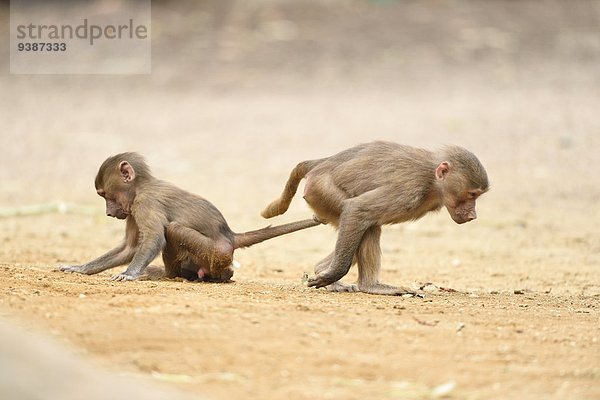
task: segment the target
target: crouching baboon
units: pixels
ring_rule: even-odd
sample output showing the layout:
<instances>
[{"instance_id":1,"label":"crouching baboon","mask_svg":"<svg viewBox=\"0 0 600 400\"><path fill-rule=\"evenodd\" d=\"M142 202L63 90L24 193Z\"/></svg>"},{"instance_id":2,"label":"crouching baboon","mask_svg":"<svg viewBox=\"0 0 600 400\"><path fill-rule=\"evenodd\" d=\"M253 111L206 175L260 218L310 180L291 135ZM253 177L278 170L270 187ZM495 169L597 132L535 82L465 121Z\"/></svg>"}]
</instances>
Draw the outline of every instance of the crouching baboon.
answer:
<instances>
[{"instance_id":1,"label":"crouching baboon","mask_svg":"<svg viewBox=\"0 0 600 400\"><path fill-rule=\"evenodd\" d=\"M435 152L389 142L377 141L348 149L330 157L301 162L292 171L281 197L270 204L262 213L262 217L269 218L284 213L288 208L301 180L306 177L304 198L320 220L333 225L339 230L335 250L316 265L315 276L308 280L308 286L327 287L333 291L360 291L373 294L397 295L414 292L406 288L379 283L381 226L419 219L427 213L445 206L453 220L459 224L474 220L476 216L475 206L477 198L489 189L486 171L475 155L461 147L449 146ZM358 285L350 285L339 282L354 263L358 264Z\"/></svg>"},{"instance_id":2,"label":"crouching baboon","mask_svg":"<svg viewBox=\"0 0 600 400\"><path fill-rule=\"evenodd\" d=\"M138 153L122 153L109 158L100 166L95 181L96 192L106 200L106 215L126 220L126 230L124 240L114 249L94 260L82 265L60 267L61 271L88 274L95 274L117 266L130 263L126 271L112 277L112 281L133 280L139 278L148 265L162 251L166 277L181 277L192 280L217 281L228 281L233 275L232 262L235 249L249 246L280 235L315 226L321 223L315 218L243 233L233 233L223 216L215 206L205 199L178 188L173 185L153 177L144 159Z\"/></svg>"}]
</instances>

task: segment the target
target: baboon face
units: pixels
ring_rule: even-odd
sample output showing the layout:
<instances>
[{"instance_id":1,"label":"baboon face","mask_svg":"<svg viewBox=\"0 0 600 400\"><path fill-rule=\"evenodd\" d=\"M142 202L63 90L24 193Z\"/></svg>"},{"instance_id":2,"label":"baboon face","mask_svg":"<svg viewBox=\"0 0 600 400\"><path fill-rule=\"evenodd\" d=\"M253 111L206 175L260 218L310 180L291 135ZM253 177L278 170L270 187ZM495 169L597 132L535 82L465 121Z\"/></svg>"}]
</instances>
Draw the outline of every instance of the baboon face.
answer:
<instances>
[{"instance_id":1,"label":"baboon face","mask_svg":"<svg viewBox=\"0 0 600 400\"><path fill-rule=\"evenodd\" d=\"M480 189L468 191L460 196L452 197L449 199L445 199L445 205L451 217L456 223L461 224L471 221L477 218L476 209L476 199L482 192Z\"/></svg>"},{"instance_id":2,"label":"baboon face","mask_svg":"<svg viewBox=\"0 0 600 400\"><path fill-rule=\"evenodd\" d=\"M471 221L477 218L476 209L476 199L490 188L487 182L487 175L477 159L470 162L479 168L477 168L447 161L441 162L436 169L435 174L441 189L443 205L446 207L451 217L456 223L461 224Z\"/></svg>"},{"instance_id":3,"label":"baboon face","mask_svg":"<svg viewBox=\"0 0 600 400\"><path fill-rule=\"evenodd\" d=\"M117 199L118 197L121 198L121 203L123 196L116 196L112 193L107 193L103 190L99 188L98 194L105 199L106 205L106 215L112 217L119 219L126 219L129 213L125 210L129 208L129 204L121 204Z\"/></svg>"},{"instance_id":4,"label":"baboon face","mask_svg":"<svg viewBox=\"0 0 600 400\"><path fill-rule=\"evenodd\" d=\"M95 184L98 195L104 198L106 203L106 215L112 217L119 219L126 219L130 212L131 205L135 197L136 173L132 165L126 161L121 161L116 169L113 170L107 167L102 166L99 171L96 178Z\"/></svg>"}]
</instances>

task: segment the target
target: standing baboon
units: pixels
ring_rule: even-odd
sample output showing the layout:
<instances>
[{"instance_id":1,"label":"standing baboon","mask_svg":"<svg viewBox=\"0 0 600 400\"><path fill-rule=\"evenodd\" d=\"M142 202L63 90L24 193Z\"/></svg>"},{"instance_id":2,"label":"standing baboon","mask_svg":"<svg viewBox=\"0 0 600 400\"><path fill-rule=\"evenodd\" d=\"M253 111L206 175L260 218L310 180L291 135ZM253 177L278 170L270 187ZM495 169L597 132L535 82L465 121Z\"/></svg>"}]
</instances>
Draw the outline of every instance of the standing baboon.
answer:
<instances>
[{"instance_id":1,"label":"standing baboon","mask_svg":"<svg viewBox=\"0 0 600 400\"><path fill-rule=\"evenodd\" d=\"M366 293L391 295L413 293L408 289L379 283L381 226L419 219L428 212L438 210L444 205L454 221L460 224L476 219L476 199L489 189L486 171L475 155L458 146L448 146L436 152L411 147L389 142L377 141L348 149L330 157L301 162L292 171L281 197L270 204L262 213L263 217L268 218L284 213L288 208L302 178L306 177L304 198L320 220L332 224L339 229L335 250L316 265L315 274L308 282L308 286L321 287L327 286L334 291L361 291ZM347 274L353 262L358 264L358 285L349 285L338 281Z\"/></svg>"}]
</instances>

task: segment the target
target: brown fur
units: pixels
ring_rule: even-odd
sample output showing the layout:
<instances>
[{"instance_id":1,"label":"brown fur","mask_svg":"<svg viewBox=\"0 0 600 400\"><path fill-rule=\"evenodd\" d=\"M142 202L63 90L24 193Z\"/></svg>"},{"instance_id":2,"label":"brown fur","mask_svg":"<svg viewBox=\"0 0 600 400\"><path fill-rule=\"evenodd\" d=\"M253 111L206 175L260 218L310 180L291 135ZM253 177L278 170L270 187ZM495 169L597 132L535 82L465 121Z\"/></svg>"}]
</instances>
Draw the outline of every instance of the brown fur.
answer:
<instances>
[{"instance_id":1,"label":"brown fur","mask_svg":"<svg viewBox=\"0 0 600 400\"><path fill-rule=\"evenodd\" d=\"M376 294L405 294L411 290L379 283L381 225L400 223L421 218L427 213L445 206L455 222L462 223L475 219L475 199L490 188L485 169L473 154L458 146L449 146L435 153L430 151L392 143L379 141L356 146L327 158L302 162L293 170L281 196L266 207L262 214L266 219L283 213L287 210L301 179L306 178L304 198L320 219L337 227L339 231L335 251L316 265L314 277L309 280L309 286L321 287L326 286L335 291L360 291ZM337 281L345 276L353 263L358 263L359 272L358 285L348 285Z\"/></svg>"},{"instance_id":2,"label":"brown fur","mask_svg":"<svg viewBox=\"0 0 600 400\"><path fill-rule=\"evenodd\" d=\"M303 220L279 226L266 228L239 234L232 231L223 216L215 206L207 200L153 177L143 158L137 153L122 153L107 159L101 166L96 177L95 184L98 194L106 199L106 215L127 220L125 237L119 246L100 257L83 265L60 267L62 271L95 274L117 266L130 263L126 271L113 277L112 280L132 280L140 278L148 265L162 251L165 268L164 274L168 277L179 277L212 281L227 281L233 276L232 261L235 248L247 247L271 238L321 224L315 219ZM151 268L147 275L153 279L158 275L156 268Z\"/></svg>"}]
</instances>

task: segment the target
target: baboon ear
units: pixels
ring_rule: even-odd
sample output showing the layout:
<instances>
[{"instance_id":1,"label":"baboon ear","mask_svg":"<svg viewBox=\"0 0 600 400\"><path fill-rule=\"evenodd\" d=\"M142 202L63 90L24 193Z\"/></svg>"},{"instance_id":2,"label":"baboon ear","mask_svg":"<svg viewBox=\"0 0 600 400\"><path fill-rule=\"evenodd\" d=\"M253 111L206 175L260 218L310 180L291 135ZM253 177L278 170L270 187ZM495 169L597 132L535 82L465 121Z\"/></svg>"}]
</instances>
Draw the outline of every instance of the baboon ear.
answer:
<instances>
[{"instance_id":1,"label":"baboon ear","mask_svg":"<svg viewBox=\"0 0 600 400\"><path fill-rule=\"evenodd\" d=\"M435 171L436 178L439 180L444 180L450 169L450 166L448 162L444 161L437 166L437 167Z\"/></svg>"},{"instance_id":2,"label":"baboon ear","mask_svg":"<svg viewBox=\"0 0 600 400\"><path fill-rule=\"evenodd\" d=\"M123 161L119 164L119 168L120 174L124 182L130 182L134 180L136 176L136 174L132 166L126 161Z\"/></svg>"}]
</instances>

